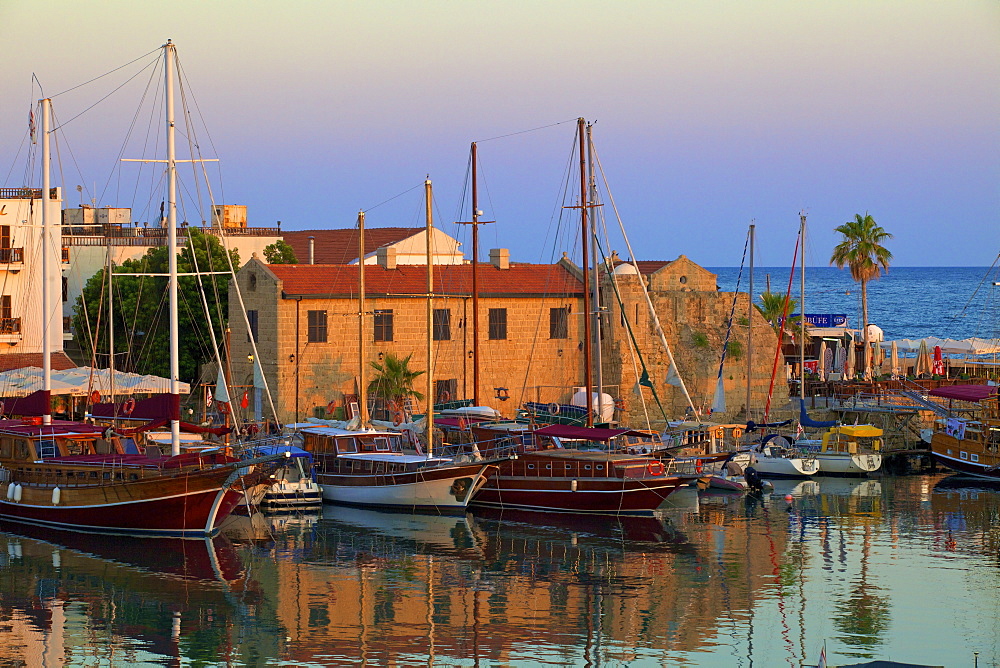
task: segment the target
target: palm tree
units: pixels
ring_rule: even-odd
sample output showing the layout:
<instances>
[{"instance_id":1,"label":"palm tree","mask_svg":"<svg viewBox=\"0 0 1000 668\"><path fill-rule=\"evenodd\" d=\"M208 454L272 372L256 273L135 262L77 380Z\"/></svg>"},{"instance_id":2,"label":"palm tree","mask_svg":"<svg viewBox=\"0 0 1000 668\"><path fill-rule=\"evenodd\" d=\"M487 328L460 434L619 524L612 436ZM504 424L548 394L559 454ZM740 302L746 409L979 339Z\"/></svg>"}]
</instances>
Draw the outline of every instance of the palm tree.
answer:
<instances>
[{"instance_id":1,"label":"palm tree","mask_svg":"<svg viewBox=\"0 0 1000 668\"><path fill-rule=\"evenodd\" d=\"M848 266L853 279L861 284L863 325L862 334L866 355L865 378L869 377L868 359L868 319L867 282L880 277L883 271L887 272L893 254L881 244L893 236L876 223L867 212L864 216L856 213L854 220L848 221L834 229L843 235L843 240L832 250L831 263L841 269Z\"/></svg>"},{"instance_id":2,"label":"palm tree","mask_svg":"<svg viewBox=\"0 0 1000 668\"><path fill-rule=\"evenodd\" d=\"M425 372L410 370L409 365L412 353L404 358L399 357L393 353L386 353L383 363L371 362L371 366L380 373L368 385L368 395L381 398L390 404L395 403L399 411L405 411L406 401L410 396L418 400L423 400L423 394L414 389L414 380Z\"/></svg>"},{"instance_id":3,"label":"palm tree","mask_svg":"<svg viewBox=\"0 0 1000 668\"><path fill-rule=\"evenodd\" d=\"M772 327L777 335L780 331L781 327L781 319L785 312L785 302L786 296L778 293L765 292L760 295L760 303L753 305L761 315ZM787 331L798 323L799 317L789 318L785 325ZM791 312L797 307L797 300L793 299L789 299L788 306L788 311Z\"/></svg>"}]
</instances>

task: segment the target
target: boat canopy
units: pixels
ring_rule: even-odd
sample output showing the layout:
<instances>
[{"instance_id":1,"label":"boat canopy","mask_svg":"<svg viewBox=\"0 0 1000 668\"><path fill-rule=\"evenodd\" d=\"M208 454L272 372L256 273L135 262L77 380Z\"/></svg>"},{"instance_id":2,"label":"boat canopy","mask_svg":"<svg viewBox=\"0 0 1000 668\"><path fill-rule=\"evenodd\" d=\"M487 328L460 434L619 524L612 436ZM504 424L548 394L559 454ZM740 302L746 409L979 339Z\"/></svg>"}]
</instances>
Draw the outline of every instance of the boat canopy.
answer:
<instances>
[{"instance_id":1,"label":"boat canopy","mask_svg":"<svg viewBox=\"0 0 1000 668\"><path fill-rule=\"evenodd\" d=\"M616 437L624 435L652 438L649 433L627 429L589 428L570 425L554 424L536 430L535 434L543 436L570 439L576 439L596 441L609 441Z\"/></svg>"},{"instance_id":2,"label":"boat canopy","mask_svg":"<svg viewBox=\"0 0 1000 668\"><path fill-rule=\"evenodd\" d=\"M929 391L929 395L951 399L955 399L977 403L999 393L1000 387L988 385L954 385L940 387Z\"/></svg>"},{"instance_id":3,"label":"boat canopy","mask_svg":"<svg viewBox=\"0 0 1000 668\"><path fill-rule=\"evenodd\" d=\"M872 425L841 425L830 428L829 434L842 434L849 437L879 437L883 435L883 430Z\"/></svg>"}]
</instances>

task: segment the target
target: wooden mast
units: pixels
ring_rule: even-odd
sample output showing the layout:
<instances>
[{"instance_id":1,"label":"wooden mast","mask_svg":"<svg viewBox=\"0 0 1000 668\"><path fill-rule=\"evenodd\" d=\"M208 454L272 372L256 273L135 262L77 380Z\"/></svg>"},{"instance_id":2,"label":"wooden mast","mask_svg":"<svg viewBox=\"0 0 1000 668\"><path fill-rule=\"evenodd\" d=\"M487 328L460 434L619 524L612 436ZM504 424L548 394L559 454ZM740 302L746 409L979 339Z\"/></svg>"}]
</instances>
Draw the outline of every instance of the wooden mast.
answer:
<instances>
[{"instance_id":1,"label":"wooden mast","mask_svg":"<svg viewBox=\"0 0 1000 668\"><path fill-rule=\"evenodd\" d=\"M433 353L433 248L432 182L429 178L425 180L426 228L427 294L426 304L427 340L427 378L425 432L427 436L427 457L431 458L433 454L434 426L434 387L433 370L434 366Z\"/></svg>"},{"instance_id":2,"label":"wooden mast","mask_svg":"<svg viewBox=\"0 0 1000 668\"><path fill-rule=\"evenodd\" d=\"M753 339L752 335L753 329L754 293L754 269L755 235L755 224L749 225L749 253L750 257L749 266L748 312L747 365L746 404L746 418L748 422L751 420L752 392L752 379L753 367L752 363L753 353Z\"/></svg>"},{"instance_id":3,"label":"wooden mast","mask_svg":"<svg viewBox=\"0 0 1000 668\"><path fill-rule=\"evenodd\" d=\"M582 117L578 119L578 131L580 166L580 193L582 260L583 295L584 347L584 370L587 417L586 426L593 427L593 398L591 390L592 384L591 316L590 283L588 273L589 231L588 216L587 167L586 140L586 121Z\"/></svg>"},{"instance_id":4,"label":"wooden mast","mask_svg":"<svg viewBox=\"0 0 1000 668\"><path fill-rule=\"evenodd\" d=\"M42 290L43 386L44 408L42 419L44 425L51 424L51 346L50 328L55 324L50 312L52 299L49 275L50 234L52 227L50 211L51 184L50 163L50 132L51 100L46 98L41 101L42 129L42 182L41 205L42 247Z\"/></svg>"},{"instance_id":5,"label":"wooden mast","mask_svg":"<svg viewBox=\"0 0 1000 668\"><path fill-rule=\"evenodd\" d=\"M597 397L597 403L596 410L599 422L604 423L604 397L603 364L601 341L601 325L600 316L601 312L600 281L596 216L590 216L590 235L593 241L591 252L592 268L593 339L595 382L595 393ZM597 189L594 168L592 130L592 124L588 123L586 127L587 133L589 200L592 206L597 206Z\"/></svg>"},{"instance_id":6,"label":"wooden mast","mask_svg":"<svg viewBox=\"0 0 1000 668\"><path fill-rule=\"evenodd\" d=\"M359 365L359 386L358 390L360 419L362 425L368 425L366 375L366 351L365 310L366 289L365 280L365 211L359 211L358 216L359 242L359 286L358 317Z\"/></svg>"},{"instance_id":7,"label":"wooden mast","mask_svg":"<svg viewBox=\"0 0 1000 668\"><path fill-rule=\"evenodd\" d=\"M478 264L479 246L478 229L479 225L495 222L479 220L482 213L479 209L478 200L478 150L476 141L471 143L471 193L472 221L460 221L456 224L468 224L472 226L472 250L471 255L472 277L472 334L473 386L473 405L481 405L480 391L479 344L480 337L479 333L480 327L478 277Z\"/></svg>"}]
</instances>

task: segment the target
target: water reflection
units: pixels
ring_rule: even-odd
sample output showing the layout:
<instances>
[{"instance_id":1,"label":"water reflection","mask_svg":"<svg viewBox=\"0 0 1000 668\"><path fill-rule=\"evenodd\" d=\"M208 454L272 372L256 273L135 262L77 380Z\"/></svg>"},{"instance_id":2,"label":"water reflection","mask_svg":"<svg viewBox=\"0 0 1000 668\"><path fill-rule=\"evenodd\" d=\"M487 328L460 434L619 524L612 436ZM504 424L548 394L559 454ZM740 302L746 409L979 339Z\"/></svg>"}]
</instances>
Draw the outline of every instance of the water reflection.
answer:
<instances>
[{"instance_id":1,"label":"water reflection","mask_svg":"<svg viewBox=\"0 0 1000 668\"><path fill-rule=\"evenodd\" d=\"M777 481L775 491L766 495L689 494L654 518L599 518L503 512L461 517L402 515L327 506L320 513L234 517L214 541L164 541L25 532L21 527L3 527L0 536L0 612L10 626L0 628L0 655L33 665L123 661L167 665L184 663L393 664L489 665L545 662L560 665L623 663L762 666L813 664L825 639L831 663L852 663L847 657L876 657L953 665L957 646L980 652L981 666L1000 659L993 630L1000 618L998 536L1000 491L939 476L861 480Z\"/></svg>"}]
</instances>

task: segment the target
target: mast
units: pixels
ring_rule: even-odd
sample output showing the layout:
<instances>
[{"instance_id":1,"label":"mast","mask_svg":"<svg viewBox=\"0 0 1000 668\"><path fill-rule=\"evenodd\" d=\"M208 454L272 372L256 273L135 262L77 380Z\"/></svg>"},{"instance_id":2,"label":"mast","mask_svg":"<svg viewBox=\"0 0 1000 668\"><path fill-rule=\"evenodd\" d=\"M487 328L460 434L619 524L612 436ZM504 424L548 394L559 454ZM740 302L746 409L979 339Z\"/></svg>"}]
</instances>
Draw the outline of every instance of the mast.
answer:
<instances>
[{"instance_id":1,"label":"mast","mask_svg":"<svg viewBox=\"0 0 1000 668\"><path fill-rule=\"evenodd\" d=\"M752 371L753 367L752 363L753 351L752 327L754 306L754 257L755 235L755 224L749 225L749 249L750 253L749 272L748 332L747 347L747 373L746 396L746 418L748 422L751 420L752 380Z\"/></svg>"},{"instance_id":2,"label":"mast","mask_svg":"<svg viewBox=\"0 0 1000 668\"><path fill-rule=\"evenodd\" d=\"M801 255L800 278L800 311L801 315L800 322L800 400L804 403L806 374L805 365L806 325L805 290L806 258L805 259L806 245L806 216L804 212L800 212L800 233Z\"/></svg>"},{"instance_id":3,"label":"mast","mask_svg":"<svg viewBox=\"0 0 1000 668\"><path fill-rule=\"evenodd\" d=\"M365 230L364 226L365 220L365 211L358 211L359 244L359 300L358 304L359 360L359 389L360 417L362 425L368 424L367 405L366 376L366 348L365 325L365 300L366 296L365 273Z\"/></svg>"},{"instance_id":4,"label":"mast","mask_svg":"<svg viewBox=\"0 0 1000 668\"><path fill-rule=\"evenodd\" d=\"M49 274L49 252L51 225L51 218L49 210L51 185L50 165L50 130L51 100L46 98L41 101L42 129L42 191L41 195L42 237L42 302L43 324L42 330L43 346L43 380L44 412L42 416L44 426L51 424L51 355L52 351L50 329L53 324L50 311L52 298Z\"/></svg>"},{"instance_id":5,"label":"mast","mask_svg":"<svg viewBox=\"0 0 1000 668\"><path fill-rule=\"evenodd\" d=\"M176 231L177 221L176 192L177 188L173 79L176 58L175 47L169 39L164 46L165 96L168 192L168 242L169 274L168 283L169 305L170 355L170 384L171 406L170 412L171 442L171 456L180 455L180 428L179 413L180 407L179 384L179 342L178 292L177 237Z\"/></svg>"},{"instance_id":6,"label":"mast","mask_svg":"<svg viewBox=\"0 0 1000 668\"><path fill-rule=\"evenodd\" d=\"M472 337L473 381L473 405L481 405L480 396L479 340L480 319L479 314L478 264L479 244L478 229L479 225L495 222L479 220L483 212L479 210L478 199L478 144L474 141L471 145L471 193L472 221L458 221L457 224L468 224L472 226L472 251L471 255L472 273Z\"/></svg>"},{"instance_id":7,"label":"mast","mask_svg":"<svg viewBox=\"0 0 1000 668\"><path fill-rule=\"evenodd\" d=\"M581 116L578 120L579 153L580 161L580 200L581 222L582 258L583 296L584 346L584 369L587 418L587 427L593 427L593 398L591 390L592 384L591 318L590 282L588 272L589 233L588 212L587 175L586 132L586 121Z\"/></svg>"},{"instance_id":8,"label":"mast","mask_svg":"<svg viewBox=\"0 0 1000 668\"><path fill-rule=\"evenodd\" d=\"M473 406L480 406L479 347L479 303L478 280L478 260L479 246L478 231L479 221L478 198L478 157L477 142L472 142L471 147L471 164L472 230L472 306L473 328Z\"/></svg>"},{"instance_id":9,"label":"mast","mask_svg":"<svg viewBox=\"0 0 1000 668\"><path fill-rule=\"evenodd\" d=\"M427 399L426 423L425 427L427 436L427 458L433 457L434 418L433 341L433 252L432 182L428 177L425 181L426 229L427 295L426 305L427 337Z\"/></svg>"},{"instance_id":10,"label":"mast","mask_svg":"<svg viewBox=\"0 0 1000 668\"><path fill-rule=\"evenodd\" d=\"M595 390L597 397L597 411L599 422L604 422L603 413L604 398L603 383L603 366L601 340L601 323L600 278L598 256L598 246L596 216L590 216L590 223L591 236L593 240L591 254L593 277L592 295L593 303L593 326L594 366L596 378ZM586 127L587 134L589 199L592 204L596 204L597 192L594 170L592 130L592 124L588 123Z\"/></svg>"}]
</instances>

